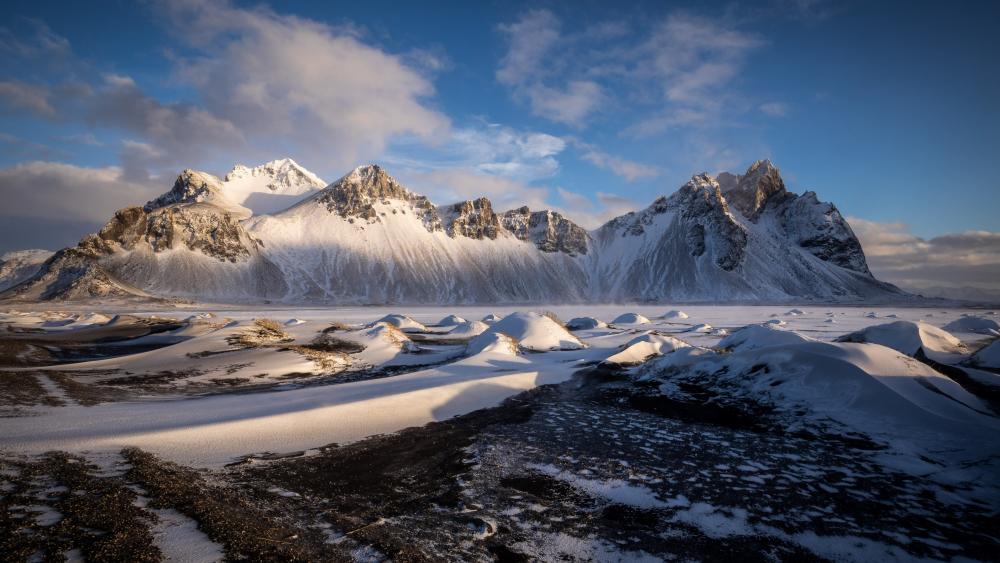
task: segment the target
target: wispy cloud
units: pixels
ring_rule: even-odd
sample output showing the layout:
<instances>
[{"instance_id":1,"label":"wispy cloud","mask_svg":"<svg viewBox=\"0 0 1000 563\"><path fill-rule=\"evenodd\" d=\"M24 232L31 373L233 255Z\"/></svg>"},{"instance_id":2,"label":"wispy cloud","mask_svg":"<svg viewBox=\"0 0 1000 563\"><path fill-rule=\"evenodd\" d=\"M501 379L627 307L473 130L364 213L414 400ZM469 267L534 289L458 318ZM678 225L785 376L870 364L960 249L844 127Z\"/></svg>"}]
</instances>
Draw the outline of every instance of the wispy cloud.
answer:
<instances>
[{"instance_id":1,"label":"wispy cloud","mask_svg":"<svg viewBox=\"0 0 1000 563\"><path fill-rule=\"evenodd\" d=\"M25 18L15 26L13 30L7 27L0 28L0 53L33 62L42 61L46 63L56 62L60 59L69 59L72 54L72 49L69 41L51 30L47 24L40 20L31 18Z\"/></svg>"},{"instance_id":2,"label":"wispy cloud","mask_svg":"<svg viewBox=\"0 0 1000 563\"><path fill-rule=\"evenodd\" d=\"M572 79L562 82L554 77L553 64L560 56L552 51L565 41L561 34L560 23L554 14L547 10L533 10L526 13L516 22L499 26L500 31L507 37L509 47L496 72L497 81L511 88L516 97L527 100L533 113L552 121L580 127L599 106L605 95L598 82L581 78Z\"/></svg>"},{"instance_id":3,"label":"wispy cloud","mask_svg":"<svg viewBox=\"0 0 1000 563\"><path fill-rule=\"evenodd\" d=\"M49 93L47 88L15 80L0 81L0 106L13 111L25 110L46 117L53 117L56 111L49 101Z\"/></svg>"},{"instance_id":4,"label":"wispy cloud","mask_svg":"<svg viewBox=\"0 0 1000 563\"><path fill-rule=\"evenodd\" d=\"M510 88L515 99L526 101L534 113L555 122L582 127L606 105L641 106L648 116L624 129L639 135L656 134L674 126L686 126L713 121L727 107L730 84L740 71L747 55L764 43L756 34L740 30L736 24L675 11L653 25L628 25L620 21L574 33L564 33L559 18L549 10L531 10L514 22L499 26L509 46L496 71L497 80Z\"/></svg>"},{"instance_id":5,"label":"wispy cloud","mask_svg":"<svg viewBox=\"0 0 1000 563\"><path fill-rule=\"evenodd\" d=\"M96 147L102 147L107 145L92 133L78 133L80 134L61 135L54 138L54 140L61 142Z\"/></svg>"},{"instance_id":6,"label":"wispy cloud","mask_svg":"<svg viewBox=\"0 0 1000 563\"><path fill-rule=\"evenodd\" d=\"M396 142L382 160L388 164L423 170L464 169L478 173L514 178L527 181L550 177L559 170L558 155L564 151L567 143L561 138L537 131L521 131L495 123L476 122L467 126L454 128L446 140L430 147L420 142Z\"/></svg>"},{"instance_id":7,"label":"wispy cloud","mask_svg":"<svg viewBox=\"0 0 1000 563\"><path fill-rule=\"evenodd\" d=\"M630 182L642 179L654 178L661 174L661 170L657 167L630 160L605 152L593 145L574 138L571 142L580 152L582 158L599 168L609 170L618 176Z\"/></svg>"},{"instance_id":8,"label":"wispy cloud","mask_svg":"<svg viewBox=\"0 0 1000 563\"><path fill-rule=\"evenodd\" d=\"M758 109L764 114L771 117L786 117L789 113L790 109L787 104L780 102L766 102L758 106Z\"/></svg>"}]
</instances>

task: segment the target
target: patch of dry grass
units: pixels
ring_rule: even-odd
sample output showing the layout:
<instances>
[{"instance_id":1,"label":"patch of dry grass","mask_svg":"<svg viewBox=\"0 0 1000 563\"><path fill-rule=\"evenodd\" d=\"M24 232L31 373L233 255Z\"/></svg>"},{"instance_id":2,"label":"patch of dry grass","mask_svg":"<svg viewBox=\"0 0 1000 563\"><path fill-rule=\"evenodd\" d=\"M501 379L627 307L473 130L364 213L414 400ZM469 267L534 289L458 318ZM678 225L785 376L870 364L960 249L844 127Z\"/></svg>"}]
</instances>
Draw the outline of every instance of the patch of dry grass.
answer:
<instances>
[{"instance_id":1,"label":"patch of dry grass","mask_svg":"<svg viewBox=\"0 0 1000 563\"><path fill-rule=\"evenodd\" d=\"M253 324L241 332L228 338L227 342L231 345L243 348L251 348L290 342L294 340L283 328L281 324L271 319L262 318L260 319L255 319Z\"/></svg>"}]
</instances>

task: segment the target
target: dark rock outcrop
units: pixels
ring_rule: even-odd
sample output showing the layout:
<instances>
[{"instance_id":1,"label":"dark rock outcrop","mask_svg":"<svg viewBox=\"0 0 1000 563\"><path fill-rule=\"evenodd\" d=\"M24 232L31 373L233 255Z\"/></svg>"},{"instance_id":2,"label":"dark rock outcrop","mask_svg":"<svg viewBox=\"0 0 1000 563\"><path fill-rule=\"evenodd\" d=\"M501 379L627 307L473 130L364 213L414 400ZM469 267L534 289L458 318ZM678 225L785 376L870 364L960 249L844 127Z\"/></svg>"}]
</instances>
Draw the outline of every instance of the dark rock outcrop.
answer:
<instances>
[{"instance_id":1,"label":"dark rock outcrop","mask_svg":"<svg viewBox=\"0 0 1000 563\"><path fill-rule=\"evenodd\" d=\"M499 218L493 210L490 200L484 197L474 200L466 201L439 208L440 214L444 216L445 230L452 237L461 236L479 240L486 238L495 240L501 231L501 223Z\"/></svg>"},{"instance_id":2,"label":"dark rock outcrop","mask_svg":"<svg viewBox=\"0 0 1000 563\"><path fill-rule=\"evenodd\" d=\"M327 210L349 219L359 219L371 222L379 222L379 214L375 207L376 203L389 204L390 200L406 201L412 206L413 210L421 216L425 226L429 231L442 230L442 223L435 207L426 196L415 194L406 189L378 165L369 165L357 168L315 196L314 200L326 206Z\"/></svg>"},{"instance_id":3,"label":"dark rock outcrop","mask_svg":"<svg viewBox=\"0 0 1000 563\"><path fill-rule=\"evenodd\" d=\"M520 208L505 212L502 217L502 223L505 229L521 240L533 242L542 252L561 252L574 256L587 254L589 237L588 232L557 212L548 210L532 212L525 206Z\"/></svg>"}]
</instances>

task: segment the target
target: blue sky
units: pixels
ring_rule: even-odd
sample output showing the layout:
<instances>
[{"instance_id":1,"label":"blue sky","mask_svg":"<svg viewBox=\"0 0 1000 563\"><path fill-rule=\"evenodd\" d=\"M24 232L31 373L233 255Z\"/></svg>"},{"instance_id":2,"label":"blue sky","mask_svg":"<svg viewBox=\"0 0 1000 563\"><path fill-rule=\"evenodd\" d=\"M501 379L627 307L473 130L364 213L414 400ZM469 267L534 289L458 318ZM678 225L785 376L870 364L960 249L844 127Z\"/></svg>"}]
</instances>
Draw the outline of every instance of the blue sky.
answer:
<instances>
[{"instance_id":1,"label":"blue sky","mask_svg":"<svg viewBox=\"0 0 1000 563\"><path fill-rule=\"evenodd\" d=\"M938 252L935 242L959 234L970 237L960 265L978 268L966 281L988 285L999 246L1000 181L994 167L1000 151L1000 43L995 32L1000 10L994 2L828 2L821 0L777 0L765 2L435 2L286 2L267 4L182 1L68 3L7 1L0 25L0 145L1 249L69 244L119 208L166 190L177 171L188 166L222 174L237 162L253 164L288 155L330 181L360 163L379 161L407 184L441 202L487 194L500 206L556 207L590 227L673 191L695 172L743 171L755 158L772 158L794 191L814 190L850 217L873 257ZM920 283L951 282L940 272Z\"/></svg>"}]
</instances>

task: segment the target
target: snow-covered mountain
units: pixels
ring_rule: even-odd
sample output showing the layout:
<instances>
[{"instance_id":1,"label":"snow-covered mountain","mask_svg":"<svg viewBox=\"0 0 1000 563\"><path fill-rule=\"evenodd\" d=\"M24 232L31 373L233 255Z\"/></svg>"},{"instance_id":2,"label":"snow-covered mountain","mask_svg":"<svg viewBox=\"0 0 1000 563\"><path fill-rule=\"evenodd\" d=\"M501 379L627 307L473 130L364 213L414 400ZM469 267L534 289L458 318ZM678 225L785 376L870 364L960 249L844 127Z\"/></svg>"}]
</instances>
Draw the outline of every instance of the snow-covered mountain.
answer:
<instances>
[{"instance_id":1,"label":"snow-covered mountain","mask_svg":"<svg viewBox=\"0 0 1000 563\"><path fill-rule=\"evenodd\" d=\"M248 231L265 242L268 256L284 273L289 287L288 300L377 303L523 302L553 300L577 301L584 297L585 264L566 252L544 252L545 235L526 229L515 234L507 229L487 198L437 207L424 196L410 192L377 165L356 169L318 193L275 215L254 217L247 222Z\"/></svg>"},{"instance_id":2,"label":"snow-covered mountain","mask_svg":"<svg viewBox=\"0 0 1000 563\"><path fill-rule=\"evenodd\" d=\"M0 255L0 291L14 286L34 276L40 269L45 261L53 255L52 251L36 249L13 251Z\"/></svg>"},{"instance_id":3,"label":"snow-covered mountain","mask_svg":"<svg viewBox=\"0 0 1000 563\"><path fill-rule=\"evenodd\" d=\"M273 213L285 209L309 194L325 187L327 183L288 157L266 163L252 168L241 164L235 166L223 179L221 190L228 199L251 210L255 214Z\"/></svg>"},{"instance_id":4,"label":"snow-covered mountain","mask_svg":"<svg viewBox=\"0 0 1000 563\"><path fill-rule=\"evenodd\" d=\"M895 287L876 280L869 272L861 246L846 221L832 204L819 202L812 191L800 196L787 191L777 169L767 160L755 162L744 175L721 174L718 179L700 173L669 197L661 197L644 210L613 219L593 233L590 297L660 301L777 301L794 299L847 300L881 298L902 293Z\"/></svg>"},{"instance_id":5,"label":"snow-covered mountain","mask_svg":"<svg viewBox=\"0 0 1000 563\"><path fill-rule=\"evenodd\" d=\"M262 254L262 243L247 232L240 220L250 216L250 211L230 201L222 194L220 180L208 174L186 170L178 178L170 191L141 207L122 208L98 233L86 236L77 246L60 250L47 261L35 276L8 291L5 296L26 300L77 299L96 297L131 297L172 296L243 300L284 296L285 290L282 273Z\"/></svg>"},{"instance_id":6,"label":"snow-covered mountain","mask_svg":"<svg viewBox=\"0 0 1000 563\"><path fill-rule=\"evenodd\" d=\"M745 174L697 175L672 195L658 198L647 209L622 215L590 233L557 212L524 207L499 213L486 197L442 206L408 190L377 165L362 166L319 191L322 181L287 158L254 168L238 166L223 180L202 172L184 171L170 191L141 208L122 209L102 230L50 259L35 277L6 292L5 298L72 298L90 295L162 295L217 300L281 300L291 302L358 303L447 303L633 301L843 301L903 299L907 294L872 277L857 239L834 205L818 201L814 193L788 193L777 169L768 161L756 161ZM296 203L268 214L257 195L289 198Z\"/></svg>"}]
</instances>

